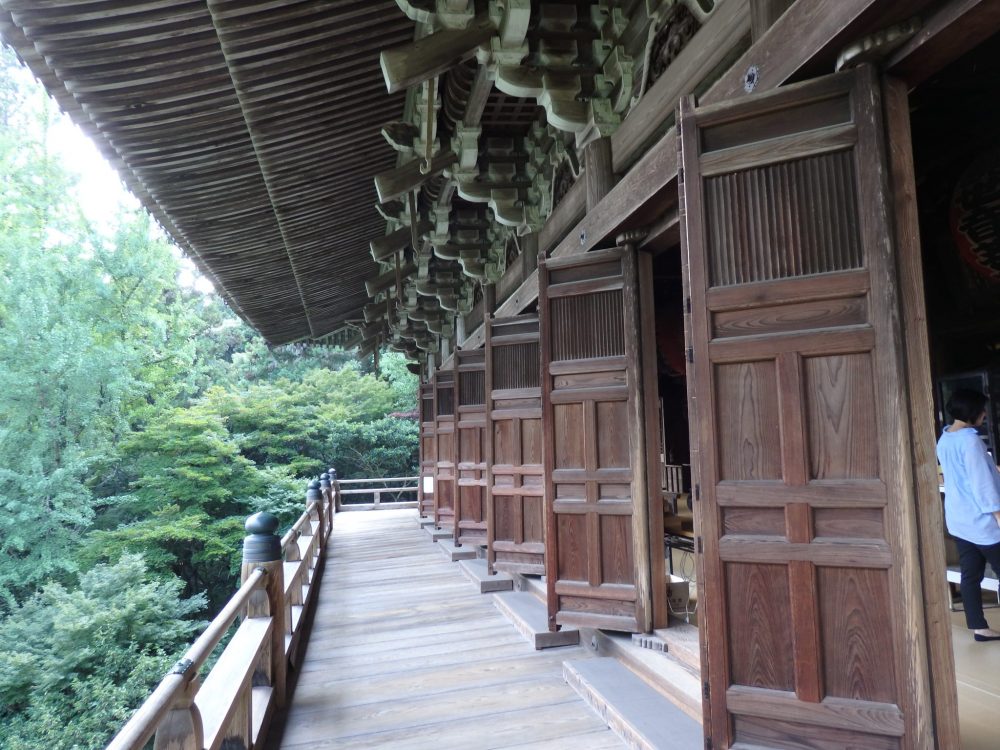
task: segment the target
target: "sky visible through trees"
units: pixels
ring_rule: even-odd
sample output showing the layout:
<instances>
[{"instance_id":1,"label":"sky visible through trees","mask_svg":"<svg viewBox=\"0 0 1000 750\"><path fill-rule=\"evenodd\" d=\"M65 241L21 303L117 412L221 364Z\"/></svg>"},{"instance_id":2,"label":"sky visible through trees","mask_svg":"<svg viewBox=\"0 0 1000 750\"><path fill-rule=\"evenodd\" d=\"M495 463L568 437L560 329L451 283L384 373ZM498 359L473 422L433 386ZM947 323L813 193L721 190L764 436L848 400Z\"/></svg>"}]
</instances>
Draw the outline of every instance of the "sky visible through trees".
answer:
<instances>
[{"instance_id":1,"label":"sky visible through trees","mask_svg":"<svg viewBox=\"0 0 1000 750\"><path fill-rule=\"evenodd\" d=\"M104 745L236 587L244 518L259 509L275 512L286 526L302 511L306 480L335 465L341 478L415 474L418 424L404 415L415 408L416 380L399 354L383 354L379 373L337 348L298 345L270 349L213 294L196 289L190 268L132 201L107 198L112 209L102 216L80 203L78 177L53 145L53 129L66 127L52 102L5 49L0 64L0 748L98 748Z\"/></svg>"}]
</instances>

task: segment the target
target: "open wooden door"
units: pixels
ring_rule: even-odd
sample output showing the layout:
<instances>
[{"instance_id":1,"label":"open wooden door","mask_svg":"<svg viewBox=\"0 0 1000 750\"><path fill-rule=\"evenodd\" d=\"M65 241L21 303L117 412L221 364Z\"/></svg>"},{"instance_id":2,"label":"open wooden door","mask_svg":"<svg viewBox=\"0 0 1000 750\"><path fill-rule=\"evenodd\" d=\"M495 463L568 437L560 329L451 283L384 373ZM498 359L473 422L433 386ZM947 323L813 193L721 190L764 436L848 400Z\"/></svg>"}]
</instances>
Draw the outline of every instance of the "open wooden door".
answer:
<instances>
[{"instance_id":1,"label":"open wooden door","mask_svg":"<svg viewBox=\"0 0 1000 750\"><path fill-rule=\"evenodd\" d=\"M450 530L454 530L456 486L455 457L455 414L454 369L438 369L434 380L436 463L434 502L434 519L436 527Z\"/></svg>"},{"instance_id":2,"label":"open wooden door","mask_svg":"<svg viewBox=\"0 0 1000 750\"><path fill-rule=\"evenodd\" d=\"M434 390L433 383L424 383L419 386L420 420L420 465L418 481L418 500L421 517L434 518L434 479L436 472L436 448L435 425Z\"/></svg>"},{"instance_id":3,"label":"open wooden door","mask_svg":"<svg viewBox=\"0 0 1000 750\"><path fill-rule=\"evenodd\" d=\"M688 372L699 560L699 602L705 686L705 730L712 747L825 748L935 748L931 680L954 684L954 674L932 674L928 657L910 445L907 389L890 197L887 188L880 88L871 70L862 68L737 101L697 108L685 100L680 115L683 181L685 280L690 297L688 335L694 358Z\"/></svg>"},{"instance_id":4,"label":"open wooden door","mask_svg":"<svg viewBox=\"0 0 1000 750\"><path fill-rule=\"evenodd\" d=\"M647 466L657 439L655 418L647 420L644 389L653 376L642 376L649 363L652 338L651 315L640 316L640 281L650 284L649 256L641 255L644 272L639 272L640 255L628 247L541 262L539 274L539 307L541 323L542 399L547 510L546 567L550 628L568 624L644 633L666 623L662 509L656 466Z\"/></svg>"},{"instance_id":5,"label":"open wooden door","mask_svg":"<svg viewBox=\"0 0 1000 750\"><path fill-rule=\"evenodd\" d=\"M458 397L456 419L456 450L457 494L455 504L455 544L486 545L486 442L485 353L484 349L460 350L455 351L455 392Z\"/></svg>"},{"instance_id":6,"label":"open wooden door","mask_svg":"<svg viewBox=\"0 0 1000 750\"><path fill-rule=\"evenodd\" d=\"M500 571L544 575L544 503L539 336L538 318L533 314L488 320L486 326L486 356L489 475L488 516L488 563L491 572Z\"/></svg>"}]
</instances>

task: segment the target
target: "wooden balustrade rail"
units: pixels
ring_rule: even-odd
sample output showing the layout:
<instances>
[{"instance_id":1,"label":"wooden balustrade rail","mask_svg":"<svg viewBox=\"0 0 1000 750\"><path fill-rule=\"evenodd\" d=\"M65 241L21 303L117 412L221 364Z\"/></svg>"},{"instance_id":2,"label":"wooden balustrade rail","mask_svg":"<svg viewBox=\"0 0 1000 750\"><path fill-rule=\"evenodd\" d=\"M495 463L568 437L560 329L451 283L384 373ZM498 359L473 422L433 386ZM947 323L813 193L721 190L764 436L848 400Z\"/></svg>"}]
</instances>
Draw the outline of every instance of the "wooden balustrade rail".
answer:
<instances>
[{"instance_id":1,"label":"wooden balustrade rail","mask_svg":"<svg viewBox=\"0 0 1000 750\"><path fill-rule=\"evenodd\" d=\"M303 623L316 598L313 594L325 557L325 548L341 493L335 478L329 482L325 474L322 482L310 483L305 511L280 540L278 559L268 562L244 561L242 586L108 745L108 750L141 750L154 735L156 750L217 750L230 740L248 748L261 747L274 711L284 706L287 687L287 666L297 664ZM199 681L199 670L238 618L243 620L203 683ZM278 524L272 515L269 521L258 522Z\"/></svg>"},{"instance_id":2,"label":"wooden balustrade rail","mask_svg":"<svg viewBox=\"0 0 1000 750\"><path fill-rule=\"evenodd\" d=\"M339 494L345 497L350 497L364 495L371 495L374 499L369 503L362 503L345 501L340 510L376 510L386 506L394 508L413 508L417 507L416 496L419 477L394 477L375 479L338 480L338 485L358 485L379 482L388 483L392 482L405 483L398 486L384 487L353 487L349 489L340 489ZM386 494L394 494L405 493L413 493L415 499L408 501L393 500L383 505L382 496Z\"/></svg>"}]
</instances>

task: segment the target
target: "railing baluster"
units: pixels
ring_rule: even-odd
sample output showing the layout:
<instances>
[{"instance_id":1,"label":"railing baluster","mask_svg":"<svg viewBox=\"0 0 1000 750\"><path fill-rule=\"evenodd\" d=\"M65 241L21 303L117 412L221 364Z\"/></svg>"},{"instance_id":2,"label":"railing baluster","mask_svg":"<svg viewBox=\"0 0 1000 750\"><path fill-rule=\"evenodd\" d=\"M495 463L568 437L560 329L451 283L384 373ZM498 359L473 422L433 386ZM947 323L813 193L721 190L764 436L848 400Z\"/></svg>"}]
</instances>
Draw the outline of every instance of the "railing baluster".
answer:
<instances>
[{"instance_id":1,"label":"railing baluster","mask_svg":"<svg viewBox=\"0 0 1000 750\"><path fill-rule=\"evenodd\" d=\"M244 544L241 576L244 580L257 569L263 569L267 574L264 581L263 591L249 599L246 612L248 618L271 616L272 621L268 664L259 666L266 669L270 684L274 692L275 705L282 709L286 704L287 660L285 654L285 622L284 577L282 554L282 540L274 534L280 521L271 513L257 513L246 521L246 529L250 534Z\"/></svg>"}]
</instances>

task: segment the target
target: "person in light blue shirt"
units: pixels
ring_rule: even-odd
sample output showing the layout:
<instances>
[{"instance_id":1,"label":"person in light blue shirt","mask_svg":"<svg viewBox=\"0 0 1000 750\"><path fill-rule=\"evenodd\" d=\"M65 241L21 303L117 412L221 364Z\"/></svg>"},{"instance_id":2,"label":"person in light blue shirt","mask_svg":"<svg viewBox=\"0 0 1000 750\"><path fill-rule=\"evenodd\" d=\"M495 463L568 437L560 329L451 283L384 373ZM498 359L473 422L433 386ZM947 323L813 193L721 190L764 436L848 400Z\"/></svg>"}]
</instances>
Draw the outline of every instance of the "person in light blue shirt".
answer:
<instances>
[{"instance_id":1,"label":"person in light blue shirt","mask_svg":"<svg viewBox=\"0 0 1000 750\"><path fill-rule=\"evenodd\" d=\"M945 407L954 422L943 431L937 445L937 456L943 472L945 500L945 518L948 531L955 539L959 554L961 573L961 594L968 629L973 630L975 641L1000 640L1000 632L990 628L983 614L981 586L987 562L1000 577L1000 472L975 429L985 420L987 398L984 394L968 389L957 389Z\"/></svg>"}]
</instances>

